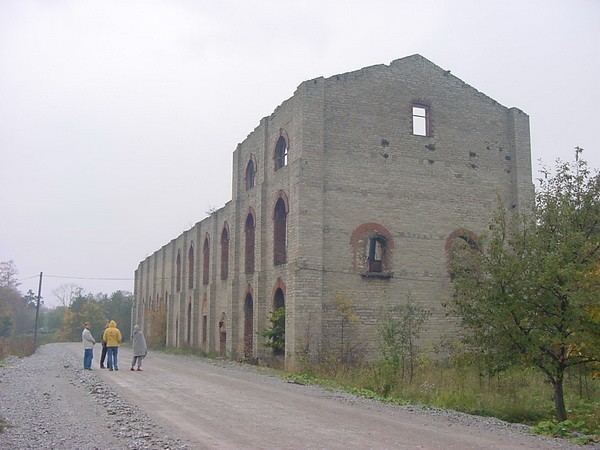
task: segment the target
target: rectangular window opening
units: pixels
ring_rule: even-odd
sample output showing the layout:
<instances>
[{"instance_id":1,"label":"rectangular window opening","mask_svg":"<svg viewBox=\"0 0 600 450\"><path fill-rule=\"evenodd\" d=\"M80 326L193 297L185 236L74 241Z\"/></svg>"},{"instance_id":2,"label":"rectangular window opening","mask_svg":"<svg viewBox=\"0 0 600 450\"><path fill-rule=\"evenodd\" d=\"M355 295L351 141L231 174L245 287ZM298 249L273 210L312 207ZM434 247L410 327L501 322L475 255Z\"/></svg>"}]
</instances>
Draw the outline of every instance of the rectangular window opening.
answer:
<instances>
[{"instance_id":1,"label":"rectangular window opening","mask_svg":"<svg viewBox=\"0 0 600 450\"><path fill-rule=\"evenodd\" d=\"M429 127L428 120L428 108L424 106L418 106L416 105L412 107L413 135L424 136L428 136Z\"/></svg>"}]
</instances>

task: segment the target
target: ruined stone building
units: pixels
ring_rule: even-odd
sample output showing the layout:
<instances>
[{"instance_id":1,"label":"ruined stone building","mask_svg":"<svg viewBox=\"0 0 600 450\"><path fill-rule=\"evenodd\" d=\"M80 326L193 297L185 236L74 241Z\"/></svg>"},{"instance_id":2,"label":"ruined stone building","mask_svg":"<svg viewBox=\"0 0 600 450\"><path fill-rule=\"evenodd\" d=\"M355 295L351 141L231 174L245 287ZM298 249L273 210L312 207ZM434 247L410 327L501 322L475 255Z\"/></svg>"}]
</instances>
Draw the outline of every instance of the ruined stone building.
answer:
<instances>
[{"instance_id":1,"label":"ruined stone building","mask_svg":"<svg viewBox=\"0 0 600 450\"><path fill-rule=\"evenodd\" d=\"M473 245L487 228L490 215L500 198L510 210L527 210L533 199L528 115L516 108L507 108L421 56L415 55L327 78L320 77L300 83L295 93L260 123L233 152L232 200L143 260L135 272L135 304L133 320L144 325L148 334L163 333L167 346L196 348L238 359L264 359L273 355L259 333L270 326L269 315L275 308L285 307L285 366L294 367L301 358L339 352L348 344L368 358L377 358L379 319L392 307L410 301L431 311L422 337L432 343L453 326L442 306L452 294L447 251L457 238ZM152 311L164 311L163 321L153 320Z\"/></svg>"}]
</instances>

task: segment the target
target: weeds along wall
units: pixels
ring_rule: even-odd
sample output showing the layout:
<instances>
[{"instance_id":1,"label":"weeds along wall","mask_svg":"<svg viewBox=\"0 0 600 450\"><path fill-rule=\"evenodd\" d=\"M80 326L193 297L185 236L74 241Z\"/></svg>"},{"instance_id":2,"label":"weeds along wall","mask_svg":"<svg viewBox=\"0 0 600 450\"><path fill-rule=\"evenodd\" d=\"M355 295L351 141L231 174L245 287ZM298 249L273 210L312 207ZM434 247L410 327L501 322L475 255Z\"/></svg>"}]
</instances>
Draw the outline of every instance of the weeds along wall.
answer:
<instances>
[{"instance_id":1,"label":"weeds along wall","mask_svg":"<svg viewBox=\"0 0 600 450\"><path fill-rule=\"evenodd\" d=\"M191 347L237 359L277 359L258 334L269 326L269 313L278 307L285 306L285 365L290 368L306 358L317 360L331 354L370 359L377 358L379 319L394 307L410 301L431 312L422 339L431 344L457 330L443 308L451 293L451 279L447 269L449 249L457 238L475 246L499 200L512 211L527 211L533 203L528 115L515 108L506 108L421 56L417 55L347 73L303 82L294 94L259 124L233 152L233 200L141 262L135 273L135 321L143 324L148 334L153 332L148 310L165 310L166 346Z\"/></svg>"}]
</instances>

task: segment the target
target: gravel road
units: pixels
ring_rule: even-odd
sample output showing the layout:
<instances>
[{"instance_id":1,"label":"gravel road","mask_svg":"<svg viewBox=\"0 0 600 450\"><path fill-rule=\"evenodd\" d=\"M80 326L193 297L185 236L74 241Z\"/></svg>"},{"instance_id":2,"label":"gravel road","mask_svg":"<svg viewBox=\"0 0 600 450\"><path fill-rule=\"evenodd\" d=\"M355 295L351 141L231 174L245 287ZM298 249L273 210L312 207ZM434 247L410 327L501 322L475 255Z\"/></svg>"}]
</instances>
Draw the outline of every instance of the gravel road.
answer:
<instances>
[{"instance_id":1,"label":"gravel road","mask_svg":"<svg viewBox=\"0 0 600 450\"><path fill-rule=\"evenodd\" d=\"M288 383L257 368L230 362L152 352L144 363L144 372L129 372L130 351L124 348L120 351L120 371L99 370L96 358L93 371L82 371L81 344L50 344L42 347L32 357L6 360L0 370L0 414L10 425L0 436L0 449L151 449L215 448L298 449L559 449L582 448L566 441L549 439L528 434L526 427L454 412L414 407L397 407L315 387Z\"/></svg>"}]
</instances>

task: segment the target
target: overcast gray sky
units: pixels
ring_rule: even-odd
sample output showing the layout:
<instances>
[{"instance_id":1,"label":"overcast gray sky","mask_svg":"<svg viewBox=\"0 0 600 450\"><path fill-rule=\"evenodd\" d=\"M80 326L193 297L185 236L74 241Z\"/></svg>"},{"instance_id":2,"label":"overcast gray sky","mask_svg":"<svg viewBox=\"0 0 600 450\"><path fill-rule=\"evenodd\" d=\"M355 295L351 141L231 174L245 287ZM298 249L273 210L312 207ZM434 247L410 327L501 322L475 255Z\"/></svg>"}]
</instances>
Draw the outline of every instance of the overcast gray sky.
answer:
<instances>
[{"instance_id":1,"label":"overcast gray sky","mask_svg":"<svg viewBox=\"0 0 600 450\"><path fill-rule=\"evenodd\" d=\"M584 155L595 169L600 167L600 87L600 0L482 1L324 1L138 1L0 0L0 261L15 260L24 290L37 290L36 274L88 278L132 278L139 261L204 217L211 207L220 207L231 198L231 163L233 150L259 122L292 93L303 80L341 73L419 53L506 106L517 106L530 115L534 168L540 158L549 165L557 158L570 159L576 144L585 148ZM54 304L52 291L62 283L77 283L89 292L133 289L133 281L44 278L43 294L47 304Z\"/></svg>"}]
</instances>

